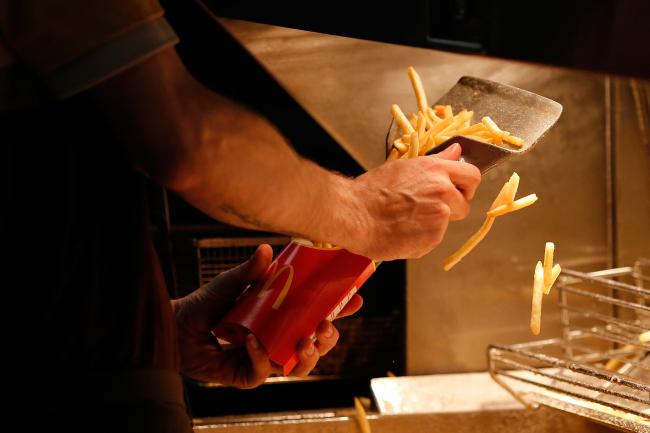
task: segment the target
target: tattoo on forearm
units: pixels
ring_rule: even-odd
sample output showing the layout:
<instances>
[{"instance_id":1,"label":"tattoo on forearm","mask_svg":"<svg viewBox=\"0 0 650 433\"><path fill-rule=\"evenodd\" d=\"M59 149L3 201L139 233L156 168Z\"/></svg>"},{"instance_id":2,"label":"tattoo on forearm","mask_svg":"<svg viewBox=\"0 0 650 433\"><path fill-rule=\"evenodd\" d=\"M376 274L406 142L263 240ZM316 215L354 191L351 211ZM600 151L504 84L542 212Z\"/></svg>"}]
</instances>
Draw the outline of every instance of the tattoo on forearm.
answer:
<instances>
[{"instance_id":1,"label":"tattoo on forearm","mask_svg":"<svg viewBox=\"0 0 650 433\"><path fill-rule=\"evenodd\" d=\"M219 205L219 210L227 214L234 216L244 223L248 224L260 229L268 230L272 230L272 227L256 218L245 214L237 210L231 206L227 204Z\"/></svg>"},{"instance_id":2,"label":"tattoo on forearm","mask_svg":"<svg viewBox=\"0 0 650 433\"><path fill-rule=\"evenodd\" d=\"M258 229L266 231L275 232L279 232L284 233L290 236L296 237L307 238L305 235L298 233L278 230L269 224L262 221L257 218L245 214L239 211L231 206L227 204L219 205L219 210L227 214L234 216L242 222L249 225L253 226Z\"/></svg>"}]
</instances>

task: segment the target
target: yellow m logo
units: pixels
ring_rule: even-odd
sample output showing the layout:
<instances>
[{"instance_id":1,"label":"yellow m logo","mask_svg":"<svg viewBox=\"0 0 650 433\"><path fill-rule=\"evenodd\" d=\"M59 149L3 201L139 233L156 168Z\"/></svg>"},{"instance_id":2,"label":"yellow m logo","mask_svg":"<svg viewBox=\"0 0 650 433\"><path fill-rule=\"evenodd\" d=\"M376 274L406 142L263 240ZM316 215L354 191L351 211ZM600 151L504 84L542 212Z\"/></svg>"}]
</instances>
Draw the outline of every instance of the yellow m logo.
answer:
<instances>
[{"instance_id":1,"label":"yellow m logo","mask_svg":"<svg viewBox=\"0 0 650 433\"><path fill-rule=\"evenodd\" d=\"M288 275L286 280L274 303L273 302L272 308L277 310L280 306L285 298L291 286L294 274L294 268L290 265L283 265L280 269L276 270L277 266L277 261L272 266L273 268L272 273L263 286L258 295L258 298L265 296L267 292L271 290L271 287L281 274L288 270Z\"/></svg>"}]
</instances>

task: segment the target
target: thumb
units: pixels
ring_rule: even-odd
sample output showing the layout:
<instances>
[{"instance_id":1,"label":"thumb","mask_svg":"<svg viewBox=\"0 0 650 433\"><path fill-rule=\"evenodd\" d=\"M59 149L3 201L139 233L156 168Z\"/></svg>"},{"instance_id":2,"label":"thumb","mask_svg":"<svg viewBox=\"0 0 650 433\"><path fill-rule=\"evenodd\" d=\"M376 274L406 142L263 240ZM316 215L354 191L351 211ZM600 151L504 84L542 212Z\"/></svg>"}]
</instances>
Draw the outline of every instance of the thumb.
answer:
<instances>
[{"instance_id":1,"label":"thumb","mask_svg":"<svg viewBox=\"0 0 650 433\"><path fill-rule=\"evenodd\" d=\"M207 285L208 290L213 291L217 291L221 297L229 295L229 292L236 292L241 288L235 297L248 285L255 282L264 276L265 273L272 261L273 251L270 245L266 244L261 244L247 261L227 271L223 272ZM228 290L231 288L235 290Z\"/></svg>"},{"instance_id":2,"label":"thumb","mask_svg":"<svg viewBox=\"0 0 650 433\"><path fill-rule=\"evenodd\" d=\"M462 149L459 143L454 143L442 151L433 155L439 158L453 161L457 161L461 157Z\"/></svg>"},{"instance_id":3,"label":"thumb","mask_svg":"<svg viewBox=\"0 0 650 433\"><path fill-rule=\"evenodd\" d=\"M263 277L272 260L273 250L268 244L261 244L248 260L238 266L220 274L207 284L189 295L179 300L177 308L177 317L189 322L194 329L206 331L212 329L231 308L239 295L245 290L247 286Z\"/></svg>"}]
</instances>

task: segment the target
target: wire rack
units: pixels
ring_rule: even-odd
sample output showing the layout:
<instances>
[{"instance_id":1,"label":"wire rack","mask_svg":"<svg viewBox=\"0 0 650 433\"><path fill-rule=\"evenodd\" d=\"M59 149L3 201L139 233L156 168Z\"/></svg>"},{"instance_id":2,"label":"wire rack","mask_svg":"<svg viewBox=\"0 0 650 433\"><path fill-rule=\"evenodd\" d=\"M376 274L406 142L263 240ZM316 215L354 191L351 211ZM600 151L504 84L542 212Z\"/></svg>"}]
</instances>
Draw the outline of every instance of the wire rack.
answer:
<instances>
[{"instance_id":1,"label":"wire rack","mask_svg":"<svg viewBox=\"0 0 650 433\"><path fill-rule=\"evenodd\" d=\"M650 260L641 259L632 266L588 273L564 269L556 286L563 328L562 337L507 346L489 345L488 352L490 375L525 406L534 407L541 404L570 412L629 431L650 433L650 343L640 341L639 336L650 329Z\"/></svg>"},{"instance_id":2,"label":"wire rack","mask_svg":"<svg viewBox=\"0 0 650 433\"><path fill-rule=\"evenodd\" d=\"M270 244L274 251L274 257L278 254L284 245L288 243L290 238L277 236L279 237L250 237L228 238L207 238L195 240L197 258L199 282L200 286L204 285L210 281L220 273L240 264L247 260L254 252L259 244L265 243Z\"/></svg>"}]
</instances>

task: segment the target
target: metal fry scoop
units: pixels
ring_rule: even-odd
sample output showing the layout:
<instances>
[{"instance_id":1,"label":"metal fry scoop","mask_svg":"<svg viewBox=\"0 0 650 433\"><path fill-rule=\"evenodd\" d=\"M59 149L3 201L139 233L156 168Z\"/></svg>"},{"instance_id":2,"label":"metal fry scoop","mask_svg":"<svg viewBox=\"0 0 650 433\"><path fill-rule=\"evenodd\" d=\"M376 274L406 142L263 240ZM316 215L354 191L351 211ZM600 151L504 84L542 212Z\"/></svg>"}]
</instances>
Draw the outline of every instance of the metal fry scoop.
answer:
<instances>
[{"instance_id":1,"label":"metal fry scoop","mask_svg":"<svg viewBox=\"0 0 650 433\"><path fill-rule=\"evenodd\" d=\"M563 108L561 104L542 96L511 86L474 77L464 76L444 95L434 105L451 105L455 113L465 108L474 112L474 119L478 121L485 116L491 117L500 128L524 140L524 146L518 149L502 147L464 137L452 137L426 154L437 153L458 142L462 147L462 160L475 165L484 173L506 159L529 151L535 144L556 122L560 116ZM393 120L387 136L387 150L391 146L393 141L401 135L399 128Z\"/></svg>"}]
</instances>

